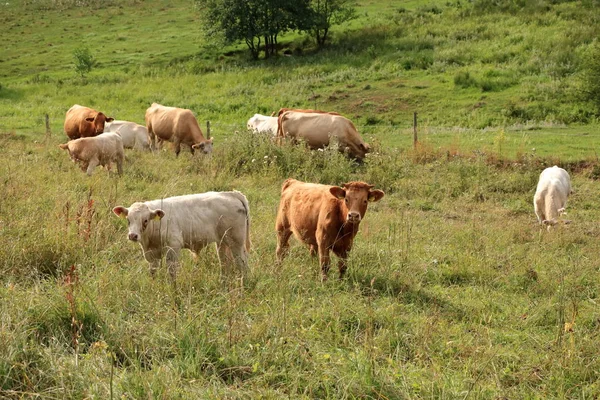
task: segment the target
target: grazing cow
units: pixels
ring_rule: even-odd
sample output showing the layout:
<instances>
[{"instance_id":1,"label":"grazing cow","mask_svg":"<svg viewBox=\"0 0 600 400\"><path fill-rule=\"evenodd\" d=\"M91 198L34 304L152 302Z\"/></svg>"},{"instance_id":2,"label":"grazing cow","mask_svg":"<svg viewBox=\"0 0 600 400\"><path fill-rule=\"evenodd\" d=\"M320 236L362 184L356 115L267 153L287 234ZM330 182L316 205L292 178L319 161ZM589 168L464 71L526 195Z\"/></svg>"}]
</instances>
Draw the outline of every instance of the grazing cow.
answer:
<instances>
[{"instance_id":1,"label":"grazing cow","mask_svg":"<svg viewBox=\"0 0 600 400\"><path fill-rule=\"evenodd\" d=\"M322 279L326 280L330 264L330 249L340 258L338 268L341 279L347 268L346 260L361 221L364 217L367 209L368 201L375 202L380 200L384 196L384 192L380 190L372 190L373 186L363 182L348 182L341 187L307 183L290 178L283 183L276 223L276 229L278 236L278 242L276 254L280 263L289 249L289 239L292 234L299 240L309 245L312 256L318 253L320 262Z\"/></svg>"},{"instance_id":2,"label":"grazing cow","mask_svg":"<svg viewBox=\"0 0 600 400\"><path fill-rule=\"evenodd\" d=\"M247 129L256 133L265 133L274 138L277 134L278 128L278 117L265 116L260 114L256 114L248 120L247 125Z\"/></svg>"},{"instance_id":3,"label":"grazing cow","mask_svg":"<svg viewBox=\"0 0 600 400\"><path fill-rule=\"evenodd\" d=\"M123 143L121 137L116 133L112 132L108 132L92 137L88 137L72 140L65 144L60 144L59 147L68 151L72 161L80 164L80 168L88 174L86 175L91 175L96 166L101 165L110 170L111 162L116 162L119 175L122 175L122 167L124 156Z\"/></svg>"},{"instance_id":4,"label":"grazing cow","mask_svg":"<svg viewBox=\"0 0 600 400\"><path fill-rule=\"evenodd\" d=\"M78 105L74 105L67 111L64 126L64 130L67 136L72 140L84 137L90 137L98 135L104 132L105 124L107 122L111 122L115 119L111 117L106 117L106 115L90 108Z\"/></svg>"},{"instance_id":5,"label":"grazing cow","mask_svg":"<svg viewBox=\"0 0 600 400\"><path fill-rule=\"evenodd\" d=\"M363 141L360 135L352 122L343 116L326 113L308 113L293 111L287 111L282 114L281 119L281 128L285 136L290 138L294 141L300 139L304 140L311 149L323 148L329 145L331 138L335 137L338 143L338 147L341 152L345 152L361 161L370 150L369 145Z\"/></svg>"},{"instance_id":6,"label":"grazing cow","mask_svg":"<svg viewBox=\"0 0 600 400\"><path fill-rule=\"evenodd\" d=\"M133 122L116 120L112 122L105 124L105 132L114 132L120 135L123 141L123 148L141 150L149 150L150 148L147 131L146 127Z\"/></svg>"},{"instance_id":7,"label":"grazing cow","mask_svg":"<svg viewBox=\"0 0 600 400\"><path fill-rule=\"evenodd\" d=\"M155 135L160 140L169 141L174 143L175 153L179 155L182 144L189 146L193 155L195 149L200 149L206 154L211 153L213 140L205 138L192 111L186 109L163 106L154 102L146 111L145 117L146 125L151 144L151 149L155 149Z\"/></svg>"},{"instance_id":8,"label":"grazing cow","mask_svg":"<svg viewBox=\"0 0 600 400\"><path fill-rule=\"evenodd\" d=\"M536 216L540 225L547 225L548 229L560 222L558 218L564 213L568 197L571 192L570 178L567 171L557 166L544 169L540 175L539 180L533 201ZM567 224L571 221L563 221Z\"/></svg>"},{"instance_id":9,"label":"grazing cow","mask_svg":"<svg viewBox=\"0 0 600 400\"><path fill-rule=\"evenodd\" d=\"M277 115L278 121L277 131L277 135L275 136L282 138L285 136L282 129L281 119L283 114L288 111L302 112L305 113L317 113L321 114L340 115L339 113L335 112L330 112L318 110L310 109L300 109L286 108L282 108L278 111Z\"/></svg>"},{"instance_id":10,"label":"grazing cow","mask_svg":"<svg viewBox=\"0 0 600 400\"><path fill-rule=\"evenodd\" d=\"M180 249L188 249L197 255L204 247L211 243L216 243L220 262L223 268L235 264L243 276L246 272L248 265L248 252L250 248L249 223L249 207L247 199L240 191L230 192L211 192L173 197L145 202L135 202L128 208L121 206L114 207L113 211L117 216L127 218L129 227L127 236L129 240L140 243L145 258L149 264L151 274L154 275L165 255L169 272L174 281L179 263Z\"/></svg>"}]
</instances>

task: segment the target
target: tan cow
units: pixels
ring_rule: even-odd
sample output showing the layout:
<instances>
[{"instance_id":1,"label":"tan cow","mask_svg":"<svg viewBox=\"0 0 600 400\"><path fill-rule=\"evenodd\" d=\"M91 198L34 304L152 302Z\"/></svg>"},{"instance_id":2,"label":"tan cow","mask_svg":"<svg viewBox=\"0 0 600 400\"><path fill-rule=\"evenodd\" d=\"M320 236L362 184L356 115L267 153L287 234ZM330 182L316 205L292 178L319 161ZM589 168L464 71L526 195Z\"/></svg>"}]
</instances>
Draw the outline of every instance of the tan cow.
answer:
<instances>
[{"instance_id":1,"label":"tan cow","mask_svg":"<svg viewBox=\"0 0 600 400\"><path fill-rule=\"evenodd\" d=\"M284 108L280 108L280 109L277 114L277 119L278 123L277 130L277 137L284 137L284 136L281 123L281 118L284 113L288 111L302 112L307 113L318 113L323 114L340 115L339 113L335 112L330 112L318 110L310 109L302 109Z\"/></svg>"},{"instance_id":2,"label":"tan cow","mask_svg":"<svg viewBox=\"0 0 600 400\"><path fill-rule=\"evenodd\" d=\"M111 162L116 162L119 175L122 175L122 167L124 156L123 144L120 136L116 133L112 132L107 132L94 137L81 138L72 140L65 144L60 144L59 147L68 151L72 161L80 164L80 168L88 174L86 175L92 175L94 168L99 165L104 166L110 171Z\"/></svg>"},{"instance_id":3,"label":"tan cow","mask_svg":"<svg viewBox=\"0 0 600 400\"><path fill-rule=\"evenodd\" d=\"M534 206L534 210L540 225L547 225L548 231L553 226L559 223L567 224L571 221L559 219L561 215L565 214L565 210L568 197L571 193L571 188L570 177L567 171L557 166L555 166L544 169L540 175L533 201Z\"/></svg>"},{"instance_id":4,"label":"tan cow","mask_svg":"<svg viewBox=\"0 0 600 400\"><path fill-rule=\"evenodd\" d=\"M155 142L155 135L160 140L173 142L176 155L179 155L182 144L189 146L193 155L195 149L200 149L206 154L211 153L213 140L205 138L192 111L180 108L163 106L154 102L146 111L145 119L149 137L151 149L156 149Z\"/></svg>"},{"instance_id":5,"label":"tan cow","mask_svg":"<svg viewBox=\"0 0 600 400\"><path fill-rule=\"evenodd\" d=\"M353 157L361 161L370 150L369 145L363 141L360 135L352 122L343 116L327 113L309 113L293 111L285 111L281 117L281 128L285 137L288 137L295 141L299 139L304 140L311 149L323 148L329 145L331 138L336 138L338 143L338 147L341 152L346 152Z\"/></svg>"},{"instance_id":6,"label":"tan cow","mask_svg":"<svg viewBox=\"0 0 600 400\"><path fill-rule=\"evenodd\" d=\"M106 117L106 115L93 109L75 104L69 109L66 114L64 126L64 130L66 134L71 140L80 138L81 137L91 137L103 133L106 122L111 122L115 119L111 117Z\"/></svg>"},{"instance_id":7,"label":"tan cow","mask_svg":"<svg viewBox=\"0 0 600 400\"><path fill-rule=\"evenodd\" d=\"M309 245L311 255L319 254L322 280L326 280L330 264L330 249L339 257L338 270L341 279L347 268L346 260L361 221L365 215L369 201L374 202L378 201L384 196L384 192L380 190L372 190L373 186L363 182L348 182L341 187L307 183L290 178L283 183L281 196L276 223L276 229L278 236L278 242L276 254L280 263L289 249L289 239L292 234L299 240Z\"/></svg>"}]
</instances>

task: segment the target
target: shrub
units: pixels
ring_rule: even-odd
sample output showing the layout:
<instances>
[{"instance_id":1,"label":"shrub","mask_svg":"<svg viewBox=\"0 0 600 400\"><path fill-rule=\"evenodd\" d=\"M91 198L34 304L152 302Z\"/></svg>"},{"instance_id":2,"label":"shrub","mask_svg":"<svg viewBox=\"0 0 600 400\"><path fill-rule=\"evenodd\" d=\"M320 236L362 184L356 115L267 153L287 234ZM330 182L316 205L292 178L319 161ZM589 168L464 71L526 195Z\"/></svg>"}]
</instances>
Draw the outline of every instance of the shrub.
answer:
<instances>
[{"instance_id":1,"label":"shrub","mask_svg":"<svg viewBox=\"0 0 600 400\"><path fill-rule=\"evenodd\" d=\"M462 88L477 87L478 85L477 80L473 77L472 77L468 71L460 71L455 74L454 78L454 82L455 86L458 86Z\"/></svg>"}]
</instances>

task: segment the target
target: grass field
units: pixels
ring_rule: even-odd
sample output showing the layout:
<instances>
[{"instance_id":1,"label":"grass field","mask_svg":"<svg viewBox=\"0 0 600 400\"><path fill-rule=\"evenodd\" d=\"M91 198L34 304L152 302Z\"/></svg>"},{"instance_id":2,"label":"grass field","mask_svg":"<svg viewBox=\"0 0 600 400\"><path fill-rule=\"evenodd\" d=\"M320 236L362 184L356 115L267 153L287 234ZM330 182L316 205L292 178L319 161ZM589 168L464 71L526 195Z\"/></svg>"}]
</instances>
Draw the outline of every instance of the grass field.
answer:
<instances>
[{"instance_id":1,"label":"grass field","mask_svg":"<svg viewBox=\"0 0 600 400\"><path fill-rule=\"evenodd\" d=\"M193 3L186 1L84 2L85 8L50 0L34 2L8 2L0 11L0 33L6 44L0 56L0 278L0 398L187 398L365 398L388 399L447 398L596 398L600 396L599 301L600 169L595 148L600 130L587 107L568 96L578 86L578 58L598 33L597 16L581 2L554 3L547 10L520 14L467 12L467 2L359 2L359 18L335 30L333 44L318 53L298 34L287 34L281 42L296 55L252 62L241 45L218 48L204 44ZM210 247L195 260L186 253L175 285L163 267L153 280L138 246L126 241L126 223L111 213L113 206L181 194L235 189L244 192L250 201L252 247L249 276L243 283L221 277L216 251ZM67 141L61 129L65 111L75 102L95 107L117 118L142 122L145 109L154 101L193 109L202 124L210 119L216 143L211 157L127 151L123 177L98 168L90 178L73 165L58 144ZM370 205L350 256L347 278L320 283L318 261L293 239L291 254L280 267L275 264L275 217L281 184L287 177L330 184L362 179L387 192L382 201ZM245 121L256 112L269 113L283 106L307 106L337 110L352 119L374 150L360 166L334 151L309 151L301 147L280 146L245 132ZM571 223L548 232L538 227L531 200L541 170L557 163L570 171L574 192L566 209ZM90 48L100 63L85 79L72 69L72 50L82 46ZM412 112L419 112L419 147L412 149ZM44 114L50 115L51 134L45 135Z\"/></svg>"}]
</instances>

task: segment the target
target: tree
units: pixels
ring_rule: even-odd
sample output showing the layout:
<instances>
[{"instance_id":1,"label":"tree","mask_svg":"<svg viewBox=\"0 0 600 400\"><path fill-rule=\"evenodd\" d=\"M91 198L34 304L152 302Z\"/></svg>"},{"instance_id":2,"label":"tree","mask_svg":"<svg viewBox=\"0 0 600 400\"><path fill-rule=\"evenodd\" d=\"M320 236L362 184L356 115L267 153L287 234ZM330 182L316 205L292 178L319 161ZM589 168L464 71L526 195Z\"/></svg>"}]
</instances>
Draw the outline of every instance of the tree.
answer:
<instances>
[{"instance_id":1,"label":"tree","mask_svg":"<svg viewBox=\"0 0 600 400\"><path fill-rule=\"evenodd\" d=\"M74 51L73 55L75 59L75 68L76 72L80 74L82 78L88 73L89 73L96 64L96 60L90 52L88 48L79 48Z\"/></svg>"},{"instance_id":2,"label":"tree","mask_svg":"<svg viewBox=\"0 0 600 400\"><path fill-rule=\"evenodd\" d=\"M353 0L311 0L311 7L312 15L311 17L309 31L315 38L319 47L323 46L328 38L330 28L334 25L338 25L356 18L356 13Z\"/></svg>"},{"instance_id":3,"label":"tree","mask_svg":"<svg viewBox=\"0 0 600 400\"><path fill-rule=\"evenodd\" d=\"M594 111L595 115L600 116L600 41L594 41L590 46L588 51L584 57L583 61L583 65L581 73L581 82L579 92L581 98L590 104Z\"/></svg>"},{"instance_id":4,"label":"tree","mask_svg":"<svg viewBox=\"0 0 600 400\"><path fill-rule=\"evenodd\" d=\"M308 5L310 0L197 0L197 4L202 11L204 16L207 36L212 37L220 33L227 44L244 40L254 60L258 58L262 41L264 40L265 58L276 53L278 35L291 29L299 29L297 22L298 15L306 15L309 9Z\"/></svg>"}]
</instances>

